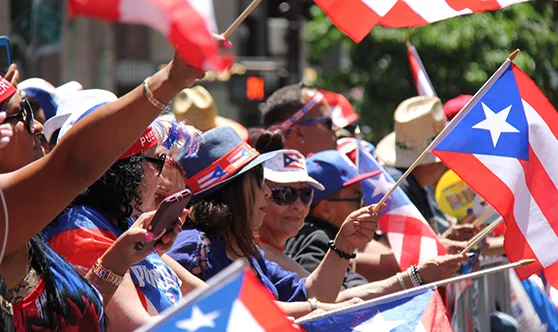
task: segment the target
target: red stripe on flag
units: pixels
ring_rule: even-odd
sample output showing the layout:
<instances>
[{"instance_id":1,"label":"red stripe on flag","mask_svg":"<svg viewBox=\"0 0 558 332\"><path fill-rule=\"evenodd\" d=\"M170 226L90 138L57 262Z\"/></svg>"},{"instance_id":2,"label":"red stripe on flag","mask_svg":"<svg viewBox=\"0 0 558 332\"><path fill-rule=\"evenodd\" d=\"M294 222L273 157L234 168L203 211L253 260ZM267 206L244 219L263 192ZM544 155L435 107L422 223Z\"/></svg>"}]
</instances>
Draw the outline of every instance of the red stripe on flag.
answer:
<instances>
[{"instance_id":1,"label":"red stripe on flag","mask_svg":"<svg viewBox=\"0 0 558 332\"><path fill-rule=\"evenodd\" d=\"M544 273L545 277L552 287L558 289L558 264L555 263L544 270Z\"/></svg>"},{"instance_id":2,"label":"red stripe on flag","mask_svg":"<svg viewBox=\"0 0 558 332\"><path fill-rule=\"evenodd\" d=\"M358 43L365 37L366 37L378 22L380 18L376 13L361 0L315 0L316 4L328 15L333 23L342 31L346 34L354 41Z\"/></svg>"},{"instance_id":3,"label":"red stripe on flag","mask_svg":"<svg viewBox=\"0 0 558 332\"><path fill-rule=\"evenodd\" d=\"M529 103L533 108L541 117L546 123L557 139L558 139L558 117L555 109L546 97L528 75L527 75L518 67L512 63L511 65L517 84L518 89L522 99Z\"/></svg>"},{"instance_id":4,"label":"red stripe on flag","mask_svg":"<svg viewBox=\"0 0 558 332\"><path fill-rule=\"evenodd\" d=\"M526 184L529 189L529 191L546 219L556 234L558 234L558 218L555 217L558 215L558 205L555 200L556 196L551 193L556 193L556 188L553 181L548 174L546 170L535 153L531 146L529 146L529 161L522 160L520 159L519 161L524 171Z\"/></svg>"},{"instance_id":5,"label":"red stripe on flag","mask_svg":"<svg viewBox=\"0 0 558 332\"><path fill-rule=\"evenodd\" d=\"M431 23L426 21L423 17L416 13L407 3L402 1L398 1L395 5L384 17L380 19L380 23L382 26L394 28L408 27L412 27L424 25Z\"/></svg>"},{"instance_id":6,"label":"red stripe on flag","mask_svg":"<svg viewBox=\"0 0 558 332\"><path fill-rule=\"evenodd\" d=\"M419 73L422 69L418 61L415 56L414 51L413 53L414 46L411 46L407 48L407 51L411 70L415 84L417 91L417 92L420 96L420 92L419 83L420 85L419 78Z\"/></svg>"},{"instance_id":7,"label":"red stripe on flag","mask_svg":"<svg viewBox=\"0 0 558 332\"><path fill-rule=\"evenodd\" d=\"M497 0L470 0L466 1L460 0L446 0L446 1L450 7L457 11L460 11L464 9L469 9L475 12L480 12L490 10L494 10L502 8L501 7Z\"/></svg>"},{"instance_id":8,"label":"red stripe on flag","mask_svg":"<svg viewBox=\"0 0 558 332\"><path fill-rule=\"evenodd\" d=\"M418 329L416 330L432 331L452 331L451 326L449 322L447 313L444 304L440 295L437 290L435 290L432 297L425 310L422 316L421 321L423 325L424 329Z\"/></svg>"},{"instance_id":9,"label":"red stripe on flag","mask_svg":"<svg viewBox=\"0 0 558 332\"><path fill-rule=\"evenodd\" d=\"M437 156L475 191L478 193L503 216L507 227L505 235L505 240L504 244L506 253L510 261L514 262L523 259L531 258L536 259L535 255L529 244L518 226L513 213L515 200L512 190L474 156L470 154L441 151L436 150L432 152ZM537 262L525 267L516 269L518 276L523 279L542 270L541 263L537 260Z\"/></svg>"},{"instance_id":10,"label":"red stripe on flag","mask_svg":"<svg viewBox=\"0 0 558 332\"><path fill-rule=\"evenodd\" d=\"M84 16L97 18L111 22L115 22L119 21L120 17L120 10L119 8L120 0L95 0L93 4L91 0L69 0L68 3L68 11L70 17L80 16Z\"/></svg>"},{"instance_id":11,"label":"red stripe on flag","mask_svg":"<svg viewBox=\"0 0 558 332\"><path fill-rule=\"evenodd\" d=\"M261 283L249 269L245 274L241 289L239 295L239 299L251 313L253 317L265 331L296 331L292 326L291 322L287 320L283 311L274 303L273 298L269 290L264 286Z\"/></svg>"}]
</instances>

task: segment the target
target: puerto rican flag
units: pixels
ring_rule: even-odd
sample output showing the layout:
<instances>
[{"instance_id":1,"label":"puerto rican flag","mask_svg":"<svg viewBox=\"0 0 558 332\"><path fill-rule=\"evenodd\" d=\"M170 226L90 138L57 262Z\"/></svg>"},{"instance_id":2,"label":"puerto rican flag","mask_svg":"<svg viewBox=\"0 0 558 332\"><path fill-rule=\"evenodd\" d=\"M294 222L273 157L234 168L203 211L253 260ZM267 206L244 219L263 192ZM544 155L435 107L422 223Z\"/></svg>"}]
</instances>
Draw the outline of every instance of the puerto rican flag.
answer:
<instances>
[{"instance_id":1,"label":"puerto rican flag","mask_svg":"<svg viewBox=\"0 0 558 332\"><path fill-rule=\"evenodd\" d=\"M243 147L240 151L232 155L228 160L228 161L233 167L238 168L245 164L247 160L249 160L255 156L254 153L245 147Z\"/></svg>"},{"instance_id":2,"label":"puerto rican flag","mask_svg":"<svg viewBox=\"0 0 558 332\"><path fill-rule=\"evenodd\" d=\"M161 331L262 331L282 332L299 331L294 329L290 321L286 319L285 315L275 303L269 291L263 286L252 272L243 265L238 262L230 266L208 281L208 288L195 290L180 306L168 310L162 314L163 318L154 324L140 328L138 332L150 331L154 332Z\"/></svg>"},{"instance_id":3,"label":"puerto rican flag","mask_svg":"<svg viewBox=\"0 0 558 332\"><path fill-rule=\"evenodd\" d=\"M532 258L538 262L517 270L519 277L524 279L543 270L551 286L558 287L558 185L558 167L556 162L558 154L558 113L531 79L518 67L508 60L498 72L472 100L468 107L462 110L449 125L452 129L442 138L433 151L438 157L503 216L507 227L505 234L505 250L510 261Z\"/></svg>"},{"instance_id":4,"label":"puerto rican flag","mask_svg":"<svg viewBox=\"0 0 558 332\"><path fill-rule=\"evenodd\" d=\"M345 96L342 94L320 89L319 91L323 94L327 101L331 109L332 119L333 123L336 128L343 128L359 119L359 115L355 112L352 106Z\"/></svg>"},{"instance_id":5,"label":"puerto rican flag","mask_svg":"<svg viewBox=\"0 0 558 332\"><path fill-rule=\"evenodd\" d=\"M397 28L420 26L458 16L475 12L500 9L516 3L525 2L529 0L409 0L315 0L316 4L328 15L334 24L354 41L358 43L378 24L386 27Z\"/></svg>"},{"instance_id":6,"label":"puerto rican flag","mask_svg":"<svg viewBox=\"0 0 558 332\"><path fill-rule=\"evenodd\" d=\"M407 40L406 43L409 62L414 81L416 86L417 92L419 96L428 96L437 97L436 93L432 84L425 68L415 47Z\"/></svg>"},{"instance_id":7,"label":"puerto rican flag","mask_svg":"<svg viewBox=\"0 0 558 332\"><path fill-rule=\"evenodd\" d=\"M402 272L410 266L419 264L437 256L447 254L447 250L439 241L435 232L415 206L401 189L397 188L386 202L387 208L380 213L379 228L386 234ZM391 188L396 183L393 179L374 158L362 145L359 149L359 174L380 170L383 171L380 175L361 182L366 204L368 205L377 203ZM357 139L343 140L344 143L337 148L345 155L355 150ZM357 167L350 159L346 158L355 168Z\"/></svg>"},{"instance_id":8,"label":"puerto rican flag","mask_svg":"<svg viewBox=\"0 0 558 332\"><path fill-rule=\"evenodd\" d=\"M227 177L227 174L220 165L216 165L216 166L204 172L204 174L199 176L198 184L201 190L203 190L215 183L218 183L223 180Z\"/></svg>"},{"instance_id":9,"label":"puerto rican flag","mask_svg":"<svg viewBox=\"0 0 558 332\"><path fill-rule=\"evenodd\" d=\"M217 43L209 32L216 30L213 8L211 1L193 0L68 0L68 11L70 17L83 16L110 22L116 22L146 25L161 33L177 48L177 52L188 65L201 70L209 70L222 71L230 65L230 61L226 60L219 56Z\"/></svg>"},{"instance_id":10,"label":"puerto rican flag","mask_svg":"<svg viewBox=\"0 0 558 332\"><path fill-rule=\"evenodd\" d=\"M301 155L294 153L290 153L286 152L288 153L284 153L284 168L289 169L293 169L306 170L306 168L305 161L302 160Z\"/></svg>"},{"instance_id":11,"label":"puerto rican flag","mask_svg":"<svg viewBox=\"0 0 558 332\"><path fill-rule=\"evenodd\" d=\"M300 324L307 332L336 331L342 332L389 331L452 331L451 327L447 318L443 303L434 289L424 289L419 292L413 291L402 292L355 305L340 314L317 319Z\"/></svg>"}]
</instances>

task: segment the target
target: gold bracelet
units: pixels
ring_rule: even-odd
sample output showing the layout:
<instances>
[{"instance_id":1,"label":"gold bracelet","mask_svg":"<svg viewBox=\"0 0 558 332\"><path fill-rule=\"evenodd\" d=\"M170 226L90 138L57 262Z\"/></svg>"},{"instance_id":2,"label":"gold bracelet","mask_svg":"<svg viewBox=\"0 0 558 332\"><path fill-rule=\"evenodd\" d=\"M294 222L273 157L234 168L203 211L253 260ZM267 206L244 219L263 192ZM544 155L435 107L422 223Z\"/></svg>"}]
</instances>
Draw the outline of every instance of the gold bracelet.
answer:
<instances>
[{"instance_id":1,"label":"gold bracelet","mask_svg":"<svg viewBox=\"0 0 558 332\"><path fill-rule=\"evenodd\" d=\"M102 266L101 261L100 259L97 259L91 269L94 275L98 277L100 279L116 287L118 287L121 283L123 279L123 276L118 275L114 273L110 270Z\"/></svg>"},{"instance_id":2,"label":"gold bracelet","mask_svg":"<svg viewBox=\"0 0 558 332\"><path fill-rule=\"evenodd\" d=\"M143 81L144 94L150 103L155 107L163 111L167 106L156 98L152 93L149 87L149 78L150 77L146 78L144 82Z\"/></svg>"},{"instance_id":3,"label":"gold bracelet","mask_svg":"<svg viewBox=\"0 0 558 332\"><path fill-rule=\"evenodd\" d=\"M307 303L308 301L311 307L311 311L313 311L317 309L318 307L317 308L318 301L314 298L309 298L307 301Z\"/></svg>"}]
</instances>

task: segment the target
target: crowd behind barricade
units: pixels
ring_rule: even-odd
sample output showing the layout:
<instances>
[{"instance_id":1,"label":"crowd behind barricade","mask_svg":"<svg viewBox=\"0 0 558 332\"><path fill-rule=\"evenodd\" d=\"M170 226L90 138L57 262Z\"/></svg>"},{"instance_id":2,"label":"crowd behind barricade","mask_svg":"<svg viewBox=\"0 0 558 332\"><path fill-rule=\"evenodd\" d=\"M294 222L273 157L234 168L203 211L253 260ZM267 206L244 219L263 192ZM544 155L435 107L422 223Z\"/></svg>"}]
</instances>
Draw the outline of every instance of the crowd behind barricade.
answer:
<instances>
[{"instance_id":1,"label":"crowd behind barricade","mask_svg":"<svg viewBox=\"0 0 558 332\"><path fill-rule=\"evenodd\" d=\"M401 185L402 190L436 234L443 255L421 259L404 270L400 255L379 226L382 213L398 202L391 200L381 206L369 205L362 183L390 176L398 180L469 97L463 96L445 105L436 97L416 97L402 101L394 113L395 129L375 147L334 122L325 94L310 86L298 84L283 87L271 95L262 107L262 127L247 130L240 124L219 116L210 92L193 84L204 75L177 59L120 99L109 91L82 88L76 81L55 89L39 79L18 82L17 68L13 64L0 83L0 183L9 216L9 229L0 223L1 232L10 231L0 267L4 331L30 331L65 330L96 331L129 331L158 319L160 314L196 288L207 287L206 282L238 259L245 260L288 317L302 318L448 278L476 267L471 255L460 253L481 228L471 223L479 214L472 210L458 220L439 207L433 190L448 169L430 153ZM168 231L154 234L149 225L159 204L167 197L187 188L192 192L192 201ZM503 256L502 237L492 237L475 249L475 260L481 255ZM510 316L495 311L491 317L492 331L519 331L517 322ZM384 167L379 171L361 172L356 162L361 148ZM339 148L348 142L353 149Z\"/></svg>"}]
</instances>

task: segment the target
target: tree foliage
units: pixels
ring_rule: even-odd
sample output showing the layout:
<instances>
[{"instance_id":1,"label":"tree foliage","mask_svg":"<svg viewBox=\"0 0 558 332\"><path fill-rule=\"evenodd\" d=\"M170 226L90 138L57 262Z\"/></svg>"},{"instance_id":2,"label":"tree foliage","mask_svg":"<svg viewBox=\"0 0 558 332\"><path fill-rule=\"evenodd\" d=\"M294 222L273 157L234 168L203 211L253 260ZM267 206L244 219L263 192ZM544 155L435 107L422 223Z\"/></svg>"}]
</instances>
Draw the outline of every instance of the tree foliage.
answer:
<instances>
[{"instance_id":1,"label":"tree foliage","mask_svg":"<svg viewBox=\"0 0 558 332\"><path fill-rule=\"evenodd\" d=\"M404 40L406 34L419 53L438 95L444 102L460 94L474 94L502 63L513 50L519 48L521 52L514 62L530 75L554 105L558 105L558 13L558 3L542 2L518 4L499 11L467 15L412 29L390 29L377 26L368 37L358 44L354 43L332 24L328 17L316 6L312 10L312 19L307 23L307 39L310 60L317 63L340 45L350 52L351 66L324 70L314 83L320 87L346 93L353 87L361 87L365 90L362 98L351 100L365 123L374 131L366 138L376 141L392 129L393 112L401 101L416 95L416 90L410 71Z\"/></svg>"}]
</instances>

